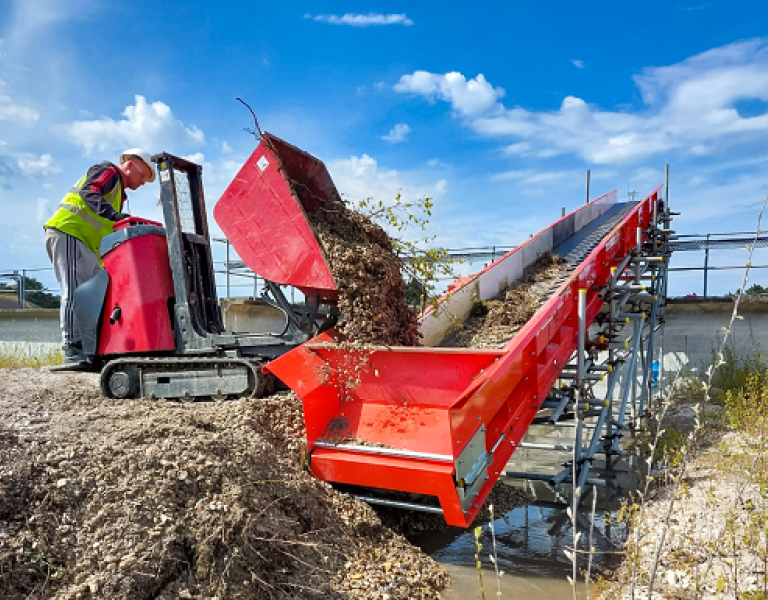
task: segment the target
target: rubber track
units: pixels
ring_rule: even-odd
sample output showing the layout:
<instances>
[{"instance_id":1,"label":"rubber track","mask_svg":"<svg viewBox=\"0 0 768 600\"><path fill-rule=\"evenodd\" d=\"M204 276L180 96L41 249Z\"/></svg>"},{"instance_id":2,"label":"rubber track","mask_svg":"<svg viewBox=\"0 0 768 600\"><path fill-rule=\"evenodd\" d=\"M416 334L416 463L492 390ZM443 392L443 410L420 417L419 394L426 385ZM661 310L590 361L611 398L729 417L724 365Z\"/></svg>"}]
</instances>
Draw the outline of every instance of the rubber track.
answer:
<instances>
[{"instance_id":1,"label":"rubber track","mask_svg":"<svg viewBox=\"0 0 768 600\"><path fill-rule=\"evenodd\" d=\"M162 372L183 372L198 367L205 369L222 366L245 366L251 370L257 383L254 388L248 391L246 397L253 398L260 390L263 377L260 373L260 366L241 358L217 358L165 357L146 357L144 358L119 358L108 362L102 370L100 384L102 394L106 397L112 397L109 392L107 381L112 371L122 366L133 367L143 371ZM186 399L182 397L173 399Z\"/></svg>"}]
</instances>

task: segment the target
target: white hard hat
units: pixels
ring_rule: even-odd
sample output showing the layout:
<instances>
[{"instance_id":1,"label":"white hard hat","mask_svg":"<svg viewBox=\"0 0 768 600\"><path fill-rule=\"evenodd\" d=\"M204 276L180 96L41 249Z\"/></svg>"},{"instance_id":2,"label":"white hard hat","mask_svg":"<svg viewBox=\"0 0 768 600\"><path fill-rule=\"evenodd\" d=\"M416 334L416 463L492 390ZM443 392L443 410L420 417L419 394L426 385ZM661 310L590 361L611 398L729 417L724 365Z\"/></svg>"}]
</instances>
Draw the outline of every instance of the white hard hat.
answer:
<instances>
[{"instance_id":1,"label":"white hard hat","mask_svg":"<svg viewBox=\"0 0 768 600\"><path fill-rule=\"evenodd\" d=\"M153 182L155 179L155 171L152 165L151 156L148 152L140 148L132 148L122 153L120 157L120 164L125 163L133 157L137 157L143 161L149 169L151 174L147 182Z\"/></svg>"}]
</instances>

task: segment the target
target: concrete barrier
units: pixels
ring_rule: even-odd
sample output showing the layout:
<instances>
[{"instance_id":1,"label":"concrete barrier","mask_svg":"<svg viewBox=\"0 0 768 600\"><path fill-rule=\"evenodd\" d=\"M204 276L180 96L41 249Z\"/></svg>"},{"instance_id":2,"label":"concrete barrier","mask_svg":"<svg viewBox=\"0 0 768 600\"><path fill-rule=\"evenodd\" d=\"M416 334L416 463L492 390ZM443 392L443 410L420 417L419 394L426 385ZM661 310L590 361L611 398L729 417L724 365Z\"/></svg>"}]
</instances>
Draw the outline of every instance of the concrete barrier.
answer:
<instances>
[{"instance_id":1,"label":"concrete barrier","mask_svg":"<svg viewBox=\"0 0 768 600\"><path fill-rule=\"evenodd\" d=\"M62 345L58 309L0 309L0 354L22 356L44 356L59 350ZM283 312L260 299L233 298L220 301L225 328L229 331L244 333L279 333L283 331L286 321Z\"/></svg>"},{"instance_id":2,"label":"concrete barrier","mask_svg":"<svg viewBox=\"0 0 768 600\"><path fill-rule=\"evenodd\" d=\"M0 353L6 354L30 356L43 356L59 350L62 346L58 309L0 309Z\"/></svg>"},{"instance_id":3,"label":"concrete barrier","mask_svg":"<svg viewBox=\"0 0 768 600\"><path fill-rule=\"evenodd\" d=\"M286 325L286 318L283 312L260 299L240 298L228 298L220 301L224 326L227 331L239 333L281 333Z\"/></svg>"},{"instance_id":4,"label":"concrete barrier","mask_svg":"<svg viewBox=\"0 0 768 600\"><path fill-rule=\"evenodd\" d=\"M666 307L663 339L664 367L666 371L675 371L684 368L702 370L712 363L714 354L720 347L733 313L734 301L729 299L702 299L682 300L672 299ZM735 319L728 336L728 346L738 357L747 357L753 354L768 354L768 302L745 299L739 305L738 314L743 318Z\"/></svg>"}]
</instances>

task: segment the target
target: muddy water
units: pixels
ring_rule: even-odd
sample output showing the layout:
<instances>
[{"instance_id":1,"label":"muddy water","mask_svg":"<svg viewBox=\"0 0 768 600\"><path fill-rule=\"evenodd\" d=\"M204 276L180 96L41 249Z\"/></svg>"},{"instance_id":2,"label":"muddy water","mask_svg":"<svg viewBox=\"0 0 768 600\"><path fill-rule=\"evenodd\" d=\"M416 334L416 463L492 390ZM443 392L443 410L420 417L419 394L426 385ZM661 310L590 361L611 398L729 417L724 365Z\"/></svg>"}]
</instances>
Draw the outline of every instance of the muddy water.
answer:
<instances>
[{"instance_id":1,"label":"muddy water","mask_svg":"<svg viewBox=\"0 0 768 600\"><path fill-rule=\"evenodd\" d=\"M489 556L492 551L493 541L487 523L482 523L481 552L482 573L486 598L496 598L498 588L502 598L524 598L528 600L564 600L573 598L573 591L567 578L572 574L573 566L563 551L573 543L573 530L566 511L570 498L570 485L553 487L539 482L521 482L536 501L495 518L496 555L499 567L503 574L498 584L493 564ZM595 513L593 517L591 496L586 498L577 514L578 528L583 537L580 547L587 549L589 529L592 523L592 545L598 550L590 569L594 579L600 572L617 565L619 548L626 533L624 526L615 522L616 513L628 491L634 487L635 478L623 472L611 488L597 488ZM474 530L452 529L428 533L414 541L447 569L452 577L451 587L443 592L445 600L464 600L481 597L475 554L477 550ZM586 597L583 572L588 568L585 558L579 565L578 597Z\"/></svg>"}]
</instances>

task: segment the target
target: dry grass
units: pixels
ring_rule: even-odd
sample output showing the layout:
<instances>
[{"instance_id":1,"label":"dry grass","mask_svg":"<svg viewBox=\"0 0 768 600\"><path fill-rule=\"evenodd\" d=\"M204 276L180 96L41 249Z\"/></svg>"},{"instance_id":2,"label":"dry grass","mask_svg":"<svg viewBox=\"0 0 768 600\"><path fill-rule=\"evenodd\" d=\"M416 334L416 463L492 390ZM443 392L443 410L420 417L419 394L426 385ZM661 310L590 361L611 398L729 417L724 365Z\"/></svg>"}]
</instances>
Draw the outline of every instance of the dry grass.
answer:
<instances>
[{"instance_id":1,"label":"dry grass","mask_svg":"<svg viewBox=\"0 0 768 600\"><path fill-rule=\"evenodd\" d=\"M0 348L0 368L18 368L27 367L38 368L62 364L63 356L59 349L52 349L48 351L42 351L35 353L30 353L24 344L12 344L7 346Z\"/></svg>"}]
</instances>

